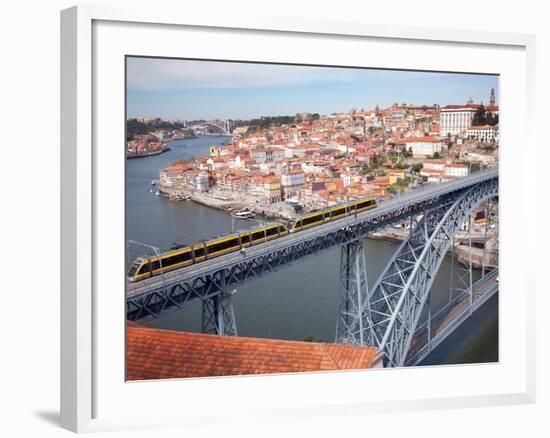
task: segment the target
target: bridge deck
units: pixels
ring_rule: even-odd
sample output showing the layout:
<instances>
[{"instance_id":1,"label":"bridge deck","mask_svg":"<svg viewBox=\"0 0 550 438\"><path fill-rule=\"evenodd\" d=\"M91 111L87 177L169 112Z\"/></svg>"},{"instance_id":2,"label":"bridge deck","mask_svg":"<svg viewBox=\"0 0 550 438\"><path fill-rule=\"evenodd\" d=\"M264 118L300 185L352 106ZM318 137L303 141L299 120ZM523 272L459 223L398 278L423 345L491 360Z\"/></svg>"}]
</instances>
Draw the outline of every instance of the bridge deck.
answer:
<instances>
[{"instance_id":1,"label":"bridge deck","mask_svg":"<svg viewBox=\"0 0 550 438\"><path fill-rule=\"evenodd\" d=\"M292 234L267 242L247 248L245 257L238 252L226 254L207 261L165 273L164 276L158 276L135 283L127 283L127 300L145 295L154 290L158 290L183 281L212 273L239 263L250 261L260 256L291 247L301 242L316 238L338 230L346 229L414 204L418 204L443 195L461 190L478 183L497 177L499 172L495 169L489 169L446 183L430 184L416 190L410 191L383 202L376 208L360 214L355 217L352 216L317 226L308 230Z\"/></svg>"}]
</instances>

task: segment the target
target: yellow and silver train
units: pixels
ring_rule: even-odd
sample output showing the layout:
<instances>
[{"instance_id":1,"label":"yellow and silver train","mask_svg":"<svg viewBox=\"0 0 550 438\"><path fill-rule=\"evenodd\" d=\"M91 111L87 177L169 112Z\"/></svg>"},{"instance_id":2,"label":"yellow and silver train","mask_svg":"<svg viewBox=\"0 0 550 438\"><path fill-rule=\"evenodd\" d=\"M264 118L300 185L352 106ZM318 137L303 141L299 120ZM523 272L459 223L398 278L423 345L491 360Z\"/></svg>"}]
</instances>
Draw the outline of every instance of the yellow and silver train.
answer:
<instances>
[{"instance_id":1,"label":"yellow and silver train","mask_svg":"<svg viewBox=\"0 0 550 438\"><path fill-rule=\"evenodd\" d=\"M158 256L140 257L135 260L126 274L129 281L134 282L165 272L193 264L202 262L218 256L282 237L290 233L300 232L307 229L365 211L376 207L376 199L369 198L308 213L291 221L286 225L278 223L202 243L192 245L166 252L160 255L160 261Z\"/></svg>"}]
</instances>

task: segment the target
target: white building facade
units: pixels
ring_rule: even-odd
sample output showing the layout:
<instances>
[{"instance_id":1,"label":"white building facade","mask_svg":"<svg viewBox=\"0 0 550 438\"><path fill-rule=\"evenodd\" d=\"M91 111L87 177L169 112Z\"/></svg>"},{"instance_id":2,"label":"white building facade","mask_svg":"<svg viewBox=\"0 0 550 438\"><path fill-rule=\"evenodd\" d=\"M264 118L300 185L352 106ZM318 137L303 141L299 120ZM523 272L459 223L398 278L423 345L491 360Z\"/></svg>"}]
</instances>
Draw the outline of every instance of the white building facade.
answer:
<instances>
[{"instance_id":1,"label":"white building facade","mask_svg":"<svg viewBox=\"0 0 550 438\"><path fill-rule=\"evenodd\" d=\"M469 168L467 165L463 164L447 164L445 167L443 172L445 176L456 177L458 178L461 177L467 176L469 172Z\"/></svg>"},{"instance_id":2,"label":"white building facade","mask_svg":"<svg viewBox=\"0 0 550 438\"><path fill-rule=\"evenodd\" d=\"M201 172L197 175L196 180L196 189L200 192L204 192L208 191L209 187L209 176L207 172Z\"/></svg>"},{"instance_id":3,"label":"white building facade","mask_svg":"<svg viewBox=\"0 0 550 438\"><path fill-rule=\"evenodd\" d=\"M441 137L445 137L449 134L454 135L465 132L472 124L473 117L477 110L477 106L469 105L460 106L456 105L450 105L440 109L440 133Z\"/></svg>"},{"instance_id":4,"label":"white building facade","mask_svg":"<svg viewBox=\"0 0 550 438\"><path fill-rule=\"evenodd\" d=\"M495 126L486 125L482 126L471 126L467 131L466 135L470 138L474 138L482 142L492 142L496 140L497 136L497 130Z\"/></svg>"},{"instance_id":5,"label":"white building facade","mask_svg":"<svg viewBox=\"0 0 550 438\"><path fill-rule=\"evenodd\" d=\"M442 141L436 137L421 137L417 138L411 139L407 143L407 149L410 149L412 151L413 157L426 157L442 151L443 145Z\"/></svg>"},{"instance_id":6,"label":"white building facade","mask_svg":"<svg viewBox=\"0 0 550 438\"><path fill-rule=\"evenodd\" d=\"M300 189L304 186L305 182L305 175L303 171L299 170L292 170L288 172L281 174L281 185L283 197L285 199L294 198L299 196Z\"/></svg>"}]
</instances>

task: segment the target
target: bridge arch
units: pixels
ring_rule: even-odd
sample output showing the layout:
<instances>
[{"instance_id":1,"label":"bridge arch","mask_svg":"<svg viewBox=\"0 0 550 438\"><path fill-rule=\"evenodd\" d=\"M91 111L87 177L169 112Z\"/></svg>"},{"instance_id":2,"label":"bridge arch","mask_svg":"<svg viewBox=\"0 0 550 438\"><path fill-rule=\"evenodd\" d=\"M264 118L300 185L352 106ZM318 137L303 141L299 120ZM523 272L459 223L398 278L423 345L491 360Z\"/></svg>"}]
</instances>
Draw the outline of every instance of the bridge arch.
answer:
<instances>
[{"instance_id":1,"label":"bridge arch","mask_svg":"<svg viewBox=\"0 0 550 438\"><path fill-rule=\"evenodd\" d=\"M213 127L217 129L222 133L229 136L230 135L231 135L225 127L212 123L203 123L199 125L196 125L195 128Z\"/></svg>"},{"instance_id":2,"label":"bridge arch","mask_svg":"<svg viewBox=\"0 0 550 438\"><path fill-rule=\"evenodd\" d=\"M348 292L354 295L346 298L358 311L354 314L339 315L339 325L346 327L337 331L338 341L344 341L349 343L373 345L384 351L386 366L404 366L409 348L434 279L454 237L471 212L488 199L498 196L498 180L492 180L468 190L451 204L439 206L425 213L412 230L408 237L400 246L370 290L365 290L364 286L354 285ZM360 281L365 284L360 273L354 271L357 280L351 282Z\"/></svg>"}]
</instances>

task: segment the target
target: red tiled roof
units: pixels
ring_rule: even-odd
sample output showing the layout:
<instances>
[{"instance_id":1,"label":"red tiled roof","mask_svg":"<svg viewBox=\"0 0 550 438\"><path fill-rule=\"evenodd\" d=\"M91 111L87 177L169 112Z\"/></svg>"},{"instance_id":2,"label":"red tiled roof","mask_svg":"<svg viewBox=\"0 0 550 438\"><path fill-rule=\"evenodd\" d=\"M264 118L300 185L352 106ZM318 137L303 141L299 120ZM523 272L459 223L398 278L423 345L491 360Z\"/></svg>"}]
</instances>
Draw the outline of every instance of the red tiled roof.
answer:
<instances>
[{"instance_id":1,"label":"red tiled roof","mask_svg":"<svg viewBox=\"0 0 550 438\"><path fill-rule=\"evenodd\" d=\"M477 109L481 107L481 104L467 104L465 105L447 105L441 109L444 109L442 110L451 109Z\"/></svg>"},{"instance_id":2,"label":"red tiled roof","mask_svg":"<svg viewBox=\"0 0 550 438\"><path fill-rule=\"evenodd\" d=\"M336 370L345 369L360 369L371 368L381 357L379 350L373 347L364 347L336 344L277 340L245 337L234 337L154 329L128 322L127 329L127 380L138 380L214 376Z\"/></svg>"}]
</instances>

